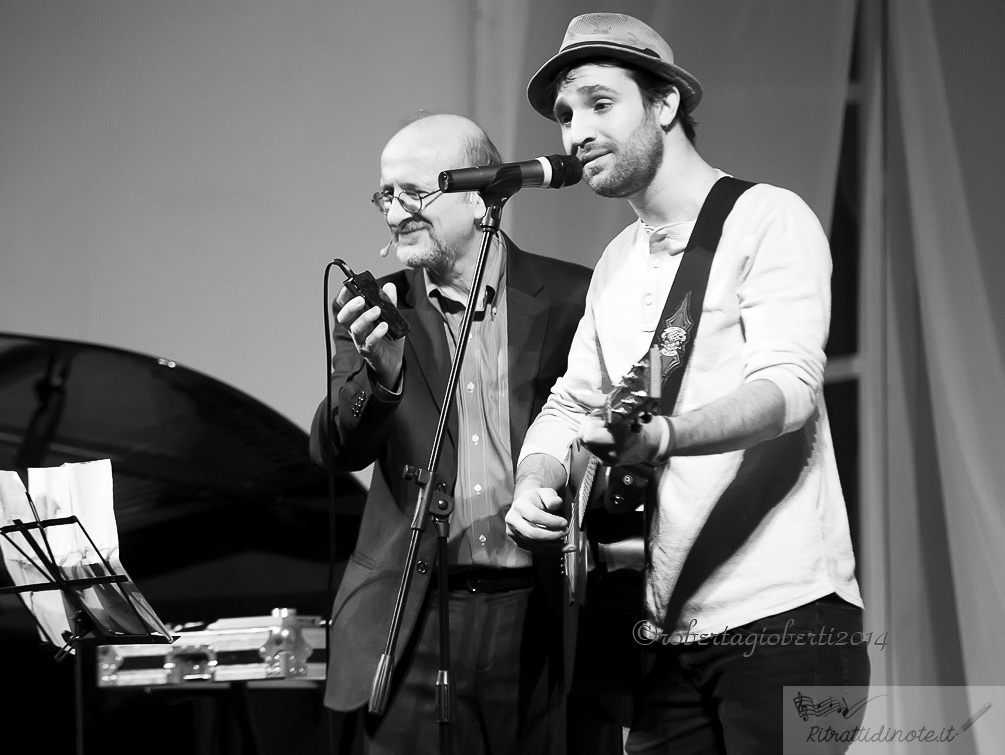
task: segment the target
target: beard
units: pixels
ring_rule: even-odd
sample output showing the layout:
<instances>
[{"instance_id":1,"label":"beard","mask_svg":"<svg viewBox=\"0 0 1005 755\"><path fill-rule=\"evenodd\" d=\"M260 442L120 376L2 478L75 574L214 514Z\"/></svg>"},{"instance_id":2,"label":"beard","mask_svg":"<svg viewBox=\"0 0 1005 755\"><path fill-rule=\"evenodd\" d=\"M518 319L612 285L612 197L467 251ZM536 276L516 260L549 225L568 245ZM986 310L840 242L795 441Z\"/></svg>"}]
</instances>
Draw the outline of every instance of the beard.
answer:
<instances>
[{"instance_id":1,"label":"beard","mask_svg":"<svg viewBox=\"0 0 1005 755\"><path fill-rule=\"evenodd\" d=\"M591 172L589 163L583 177L588 186L599 196L611 198L625 198L636 194L648 187L655 177L662 163L664 154L664 133L655 115L655 111L647 108L645 118L623 143L605 146L612 163L608 169Z\"/></svg>"},{"instance_id":2,"label":"beard","mask_svg":"<svg viewBox=\"0 0 1005 755\"><path fill-rule=\"evenodd\" d=\"M409 268L423 268L435 271L448 268L452 262L453 256L441 240L434 232L432 227L426 223L414 223L410 220L404 230L416 232L404 233L395 233L389 251L395 254L400 263Z\"/></svg>"}]
</instances>

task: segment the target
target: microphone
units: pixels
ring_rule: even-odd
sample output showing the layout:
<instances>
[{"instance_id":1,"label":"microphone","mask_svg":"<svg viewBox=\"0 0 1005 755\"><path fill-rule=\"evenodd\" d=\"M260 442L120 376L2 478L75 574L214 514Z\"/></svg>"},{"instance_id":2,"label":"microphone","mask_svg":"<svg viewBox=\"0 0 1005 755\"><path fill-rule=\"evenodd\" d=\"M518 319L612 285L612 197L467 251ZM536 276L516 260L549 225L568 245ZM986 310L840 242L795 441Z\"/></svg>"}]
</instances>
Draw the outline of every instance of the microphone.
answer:
<instances>
[{"instance_id":1,"label":"microphone","mask_svg":"<svg viewBox=\"0 0 1005 755\"><path fill-rule=\"evenodd\" d=\"M513 192L525 187L560 188L578 183L582 176L582 164L578 159L572 156L556 154L531 160L483 167L470 167L444 171L439 174L438 183L440 190L446 193L468 191L480 191L491 188L505 187Z\"/></svg>"}]
</instances>

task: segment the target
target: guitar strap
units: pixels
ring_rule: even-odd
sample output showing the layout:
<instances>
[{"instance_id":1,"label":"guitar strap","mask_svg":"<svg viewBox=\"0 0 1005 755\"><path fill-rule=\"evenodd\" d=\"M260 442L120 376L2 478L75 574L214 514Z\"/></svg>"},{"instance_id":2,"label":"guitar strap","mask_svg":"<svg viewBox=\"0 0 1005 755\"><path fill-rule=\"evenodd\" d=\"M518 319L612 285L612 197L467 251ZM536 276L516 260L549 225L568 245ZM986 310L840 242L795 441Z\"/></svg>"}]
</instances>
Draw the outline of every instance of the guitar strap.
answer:
<instances>
[{"instance_id":1,"label":"guitar strap","mask_svg":"<svg viewBox=\"0 0 1005 755\"><path fill-rule=\"evenodd\" d=\"M737 199L755 183L724 176L714 184L704 202L682 256L680 265L666 300L660 321L664 327L657 326L652 345L659 348L662 374L661 401L661 413L668 416L673 414L697 333L711 266L721 235L723 226ZM655 511L656 499L655 491L648 490L645 504L645 524L646 564L650 563L648 551L649 532Z\"/></svg>"},{"instance_id":2,"label":"guitar strap","mask_svg":"<svg viewBox=\"0 0 1005 755\"><path fill-rule=\"evenodd\" d=\"M726 176L719 179L712 187L700 211L669 293L660 319L665 327L655 333L652 345L660 350L662 364L662 414L671 415L676 404L682 381L697 333L711 266L725 220L739 196L754 184Z\"/></svg>"}]
</instances>

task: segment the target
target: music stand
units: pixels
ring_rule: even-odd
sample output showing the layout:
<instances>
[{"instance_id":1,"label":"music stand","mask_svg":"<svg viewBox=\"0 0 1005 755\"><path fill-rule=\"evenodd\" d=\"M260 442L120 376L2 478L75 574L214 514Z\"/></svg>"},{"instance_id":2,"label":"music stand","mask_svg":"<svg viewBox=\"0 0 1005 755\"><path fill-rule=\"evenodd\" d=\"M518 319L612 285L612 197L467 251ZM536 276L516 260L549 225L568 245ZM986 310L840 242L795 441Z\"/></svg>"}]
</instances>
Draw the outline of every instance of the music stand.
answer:
<instances>
[{"instance_id":1,"label":"music stand","mask_svg":"<svg viewBox=\"0 0 1005 755\"><path fill-rule=\"evenodd\" d=\"M171 644L174 638L123 570L117 574L109 561L99 550L76 515L40 520L34 502L25 491L35 521L26 522L15 517L12 524L0 527L0 534L24 560L24 564L7 563L7 571L16 586L0 588L0 594L15 593L35 620L42 635L59 648L54 659L61 661L72 652L75 656L75 696L76 754L84 755L84 696L83 649L87 647L109 644ZM99 558L94 562L60 566L49 542L48 529L63 526L78 528ZM64 611L70 628L57 637L47 619L40 616L29 606L23 594L59 590L62 595ZM29 565L42 581L30 582L24 567ZM11 562L10 551L5 549L4 562Z\"/></svg>"}]
</instances>

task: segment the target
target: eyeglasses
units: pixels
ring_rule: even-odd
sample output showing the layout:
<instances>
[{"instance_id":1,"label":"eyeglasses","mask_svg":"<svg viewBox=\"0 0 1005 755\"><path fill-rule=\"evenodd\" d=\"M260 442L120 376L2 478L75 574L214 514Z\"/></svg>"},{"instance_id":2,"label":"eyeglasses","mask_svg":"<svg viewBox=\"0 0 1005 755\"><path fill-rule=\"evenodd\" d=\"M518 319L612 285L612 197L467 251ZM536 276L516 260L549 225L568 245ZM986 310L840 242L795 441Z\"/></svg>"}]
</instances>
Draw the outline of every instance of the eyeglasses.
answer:
<instances>
[{"instance_id":1,"label":"eyeglasses","mask_svg":"<svg viewBox=\"0 0 1005 755\"><path fill-rule=\"evenodd\" d=\"M370 200L382 214L387 215L390 210L393 200L397 199L403 210L413 215L421 211L423 207L429 204L435 196L441 193L441 188L426 193L422 193L410 190L403 190L396 196L389 192L375 192Z\"/></svg>"}]
</instances>

